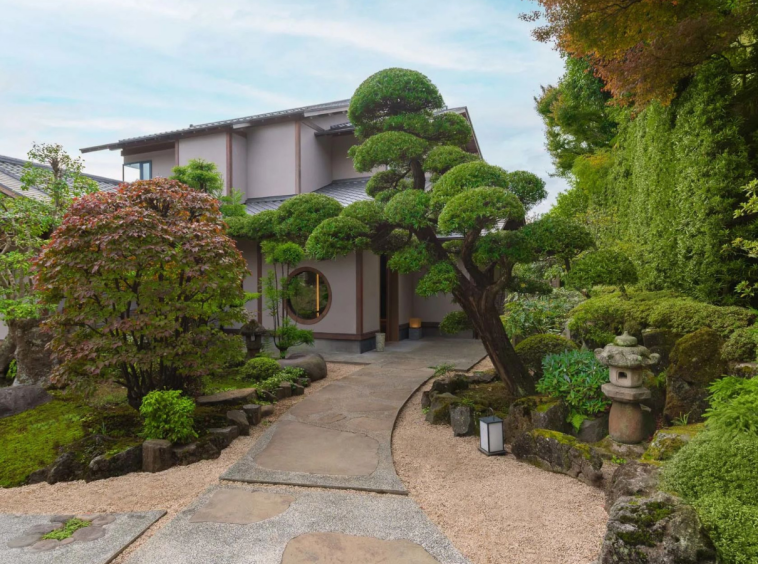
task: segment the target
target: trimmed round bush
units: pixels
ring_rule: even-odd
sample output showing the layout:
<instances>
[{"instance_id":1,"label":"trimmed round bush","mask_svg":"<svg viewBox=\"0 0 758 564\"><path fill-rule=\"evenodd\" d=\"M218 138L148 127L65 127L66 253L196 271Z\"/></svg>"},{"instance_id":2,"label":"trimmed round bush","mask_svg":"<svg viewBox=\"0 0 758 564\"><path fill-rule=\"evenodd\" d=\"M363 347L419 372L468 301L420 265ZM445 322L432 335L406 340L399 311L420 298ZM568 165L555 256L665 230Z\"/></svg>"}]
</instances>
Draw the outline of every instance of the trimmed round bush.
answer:
<instances>
[{"instance_id":1,"label":"trimmed round bush","mask_svg":"<svg viewBox=\"0 0 758 564\"><path fill-rule=\"evenodd\" d=\"M542 367L542 362L545 357L552 354L557 354L572 350L577 350L578 348L574 342L560 335L548 334L538 334L527 338L515 346L515 351L521 359L525 366L533 375L537 379L541 378L543 374Z\"/></svg>"},{"instance_id":2,"label":"trimmed round bush","mask_svg":"<svg viewBox=\"0 0 758 564\"><path fill-rule=\"evenodd\" d=\"M276 360L268 357L257 357L247 361L242 370L243 376L247 379L258 381L262 381L271 378L281 371L281 368Z\"/></svg>"},{"instance_id":3,"label":"trimmed round bush","mask_svg":"<svg viewBox=\"0 0 758 564\"><path fill-rule=\"evenodd\" d=\"M183 397L181 391L177 390L152 391L144 397L140 409L140 414L144 422L143 436L148 439L164 439L174 443L186 443L197 437L194 427L193 415L195 408L195 403L191 398Z\"/></svg>"},{"instance_id":4,"label":"trimmed round bush","mask_svg":"<svg viewBox=\"0 0 758 564\"><path fill-rule=\"evenodd\" d=\"M722 356L726 361L745 362L755 361L758 341L758 329L754 326L738 329L727 339L721 350Z\"/></svg>"}]
</instances>

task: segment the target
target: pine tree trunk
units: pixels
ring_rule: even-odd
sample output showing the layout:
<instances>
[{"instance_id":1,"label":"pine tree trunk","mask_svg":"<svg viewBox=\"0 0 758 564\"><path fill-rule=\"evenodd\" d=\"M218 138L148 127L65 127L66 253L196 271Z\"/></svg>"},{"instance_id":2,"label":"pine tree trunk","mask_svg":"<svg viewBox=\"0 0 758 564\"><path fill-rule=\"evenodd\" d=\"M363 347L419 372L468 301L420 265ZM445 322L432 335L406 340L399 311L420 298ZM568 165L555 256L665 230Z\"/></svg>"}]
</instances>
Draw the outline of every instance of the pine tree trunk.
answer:
<instances>
[{"instance_id":1,"label":"pine tree trunk","mask_svg":"<svg viewBox=\"0 0 758 564\"><path fill-rule=\"evenodd\" d=\"M8 322L9 336L15 344L15 358L17 362L17 375L13 385L35 385L46 386L50 384L50 379L53 363L46 346L51 339L50 335L42 331L41 324L44 319L21 319Z\"/></svg>"},{"instance_id":2,"label":"pine tree trunk","mask_svg":"<svg viewBox=\"0 0 758 564\"><path fill-rule=\"evenodd\" d=\"M455 297L471 321L487 352L497 373L513 397L535 394L535 384L514 349L506 333L498 310L495 306L495 296L491 300L486 294L481 296L468 295L462 290L458 290Z\"/></svg>"},{"instance_id":3,"label":"pine tree trunk","mask_svg":"<svg viewBox=\"0 0 758 564\"><path fill-rule=\"evenodd\" d=\"M4 378L8 372L11 363L15 357L15 343L10 334L8 334L0 346L0 379Z\"/></svg>"}]
</instances>

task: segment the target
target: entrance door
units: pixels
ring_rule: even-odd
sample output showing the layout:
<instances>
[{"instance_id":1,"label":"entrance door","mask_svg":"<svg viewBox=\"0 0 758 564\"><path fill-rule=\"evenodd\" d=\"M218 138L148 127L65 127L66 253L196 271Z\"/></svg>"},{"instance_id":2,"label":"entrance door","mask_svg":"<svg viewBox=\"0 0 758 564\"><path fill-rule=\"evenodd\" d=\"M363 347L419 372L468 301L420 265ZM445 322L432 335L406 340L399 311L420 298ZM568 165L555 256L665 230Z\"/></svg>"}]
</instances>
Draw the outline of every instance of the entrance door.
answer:
<instances>
[{"instance_id":1,"label":"entrance door","mask_svg":"<svg viewBox=\"0 0 758 564\"><path fill-rule=\"evenodd\" d=\"M385 333L385 341L390 342L399 341L399 299L398 274L390 270L387 266L387 258L381 255L380 262L380 323L381 331Z\"/></svg>"}]
</instances>

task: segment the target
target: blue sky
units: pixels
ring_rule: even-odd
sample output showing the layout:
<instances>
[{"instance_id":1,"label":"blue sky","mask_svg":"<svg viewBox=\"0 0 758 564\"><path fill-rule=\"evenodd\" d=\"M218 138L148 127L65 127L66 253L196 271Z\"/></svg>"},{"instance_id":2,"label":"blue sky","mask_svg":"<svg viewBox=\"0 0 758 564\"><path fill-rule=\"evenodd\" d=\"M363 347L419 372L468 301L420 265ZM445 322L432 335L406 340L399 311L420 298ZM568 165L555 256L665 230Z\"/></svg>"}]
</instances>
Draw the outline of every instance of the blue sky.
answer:
<instances>
[{"instance_id":1,"label":"blue sky","mask_svg":"<svg viewBox=\"0 0 758 564\"><path fill-rule=\"evenodd\" d=\"M401 1L285 0L2 0L3 29L0 51L0 154L23 158L33 142L59 142L73 155L83 147L205 122L348 98L364 78L385 67L396 66L421 70L437 84L449 106L468 105L485 159L510 170L529 170L546 179L551 196L538 211L546 211L565 182L548 176L553 168L544 147L543 125L534 109L533 98L544 84L554 83L562 73L562 61L555 51L530 39L530 25L518 20L518 13L536 8L529 0L407 0ZM85 154L88 173L120 178L120 157L117 151Z\"/></svg>"}]
</instances>

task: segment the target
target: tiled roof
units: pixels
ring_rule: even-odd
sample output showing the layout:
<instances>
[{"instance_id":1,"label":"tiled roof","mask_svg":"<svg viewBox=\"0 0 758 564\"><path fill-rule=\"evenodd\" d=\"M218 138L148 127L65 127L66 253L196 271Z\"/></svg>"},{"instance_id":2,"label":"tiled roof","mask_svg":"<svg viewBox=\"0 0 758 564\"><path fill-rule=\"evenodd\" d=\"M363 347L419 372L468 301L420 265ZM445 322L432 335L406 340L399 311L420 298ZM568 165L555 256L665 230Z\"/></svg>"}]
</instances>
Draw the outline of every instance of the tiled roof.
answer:
<instances>
[{"instance_id":1,"label":"tiled roof","mask_svg":"<svg viewBox=\"0 0 758 564\"><path fill-rule=\"evenodd\" d=\"M28 161L0 155L0 185L4 187L17 195L31 197L37 199L46 199L47 195L41 190L34 188L26 191L22 189L21 177L23 173L23 167ZM116 189L120 183L120 181L90 174L84 174L95 181L101 191L112 191ZM36 167L49 169L49 167L34 163Z\"/></svg>"},{"instance_id":2,"label":"tiled roof","mask_svg":"<svg viewBox=\"0 0 758 564\"><path fill-rule=\"evenodd\" d=\"M343 100L266 113L196 125L192 124L187 128L180 129L137 137L123 139L113 143L80 149L82 153L108 149L116 149L129 144L137 143L141 144L148 141L157 141L188 134L228 127L252 125L257 122L278 118L294 117L300 115L307 116L336 110L346 107L351 100Z\"/></svg>"},{"instance_id":3,"label":"tiled roof","mask_svg":"<svg viewBox=\"0 0 758 564\"><path fill-rule=\"evenodd\" d=\"M338 134L346 132L352 132L355 128L350 121L332 125L326 130L316 133L316 136L325 136ZM449 108L445 108L435 111L436 115L447 113L463 113L468 111L467 107L463 106L461 107Z\"/></svg>"},{"instance_id":4,"label":"tiled roof","mask_svg":"<svg viewBox=\"0 0 758 564\"><path fill-rule=\"evenodd\" d=\"M337 180L315 191L315 193L323 194L336 199L341 205L346 206L357 201L367 200L371 199L366 193L366 184L370 177ZM250 198L245 203L248 213L252 215L268 210L276 210L286 200L292 197L292 194L287 196L283 196L256 198Z\"/></svg>"}]
</instances>

